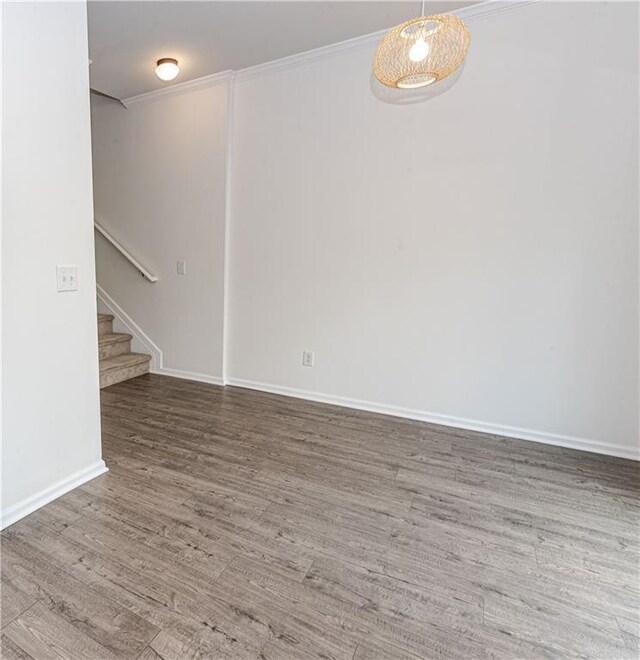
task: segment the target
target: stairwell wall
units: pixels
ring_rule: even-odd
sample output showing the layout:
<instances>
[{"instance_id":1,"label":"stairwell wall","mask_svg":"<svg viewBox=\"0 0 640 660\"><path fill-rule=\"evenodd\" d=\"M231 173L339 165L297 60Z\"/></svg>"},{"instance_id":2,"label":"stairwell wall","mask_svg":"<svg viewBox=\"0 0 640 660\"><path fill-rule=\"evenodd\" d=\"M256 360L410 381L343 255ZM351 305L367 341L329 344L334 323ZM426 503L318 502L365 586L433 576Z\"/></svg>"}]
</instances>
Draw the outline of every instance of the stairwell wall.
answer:
<instances>
[{"instance_id":1,"label":"stairwell wall","mask_svg":"<svg viewBox=\"0 0 640 660\"><path fill-rule=\"evenodd\" d=\"M102 287L162 350L163 364L157 371L214 382L222 382L223 367L224 261L229 83L224 79L220 84L125 109L117 104L101 98L92 98L92 128L95 214L99 222L160 279L155 284L146 280L101 236L96 236L97 279ZM186 261L186 275L177 274L177 260Z\"/></svg>"}]
</instances>

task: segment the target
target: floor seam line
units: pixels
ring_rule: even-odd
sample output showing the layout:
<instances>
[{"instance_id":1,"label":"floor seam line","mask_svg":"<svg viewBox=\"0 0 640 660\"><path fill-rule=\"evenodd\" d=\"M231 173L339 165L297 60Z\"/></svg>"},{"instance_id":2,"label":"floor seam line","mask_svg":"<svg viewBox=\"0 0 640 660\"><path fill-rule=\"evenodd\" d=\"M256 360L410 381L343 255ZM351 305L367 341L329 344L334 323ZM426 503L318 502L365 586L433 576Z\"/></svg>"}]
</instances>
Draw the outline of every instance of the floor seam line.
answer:
<instances>
[{"instance_id":1,"label":"floor seam line","mask_svg":"<svg viewBox=\"0 0 640 660\"><path fill-rule=\"evenodd\" d=\"M141 651L136 657L136 660L140 658L144 652L148 649L155 640L163 631L164 630L160 629L158 631L153 637L145 646Z\"/></svg>"}]
</instances>

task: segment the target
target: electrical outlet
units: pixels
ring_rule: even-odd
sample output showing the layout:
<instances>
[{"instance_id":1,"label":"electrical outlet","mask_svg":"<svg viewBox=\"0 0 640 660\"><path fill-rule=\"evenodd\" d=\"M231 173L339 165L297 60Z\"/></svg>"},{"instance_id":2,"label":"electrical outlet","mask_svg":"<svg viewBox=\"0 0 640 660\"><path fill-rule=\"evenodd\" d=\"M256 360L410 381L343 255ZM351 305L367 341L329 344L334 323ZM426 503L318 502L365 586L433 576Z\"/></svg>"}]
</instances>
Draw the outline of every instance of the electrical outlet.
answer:
<instances>
[{"instance_id":1,"label":"electrical outlet","mask_svg":"<svg viewBox=\"0 0 640 660\"><path fill-rule=\"evenodd\" d=\"M313 367L315 362L315 355L313 351L308 351L304 350L302 357L302 366Z\"/></svg>"},{"instance_id":2,"label":"electrical outlet","mask_svg":"<svg viewBox=\"0 0 640 660\"><path fill-rule=\"evenodd\" d=\"M57 292L76 291L78 288L78 281L77 266L73 265L58 265L56 269L57 281Z\"/></svg>"},{"instance_id":3,"label":"electrical outlet","mask_svg":"<svg viewBox=\"0 0 640 660\"><path fill-rule=\"evenodd\" d=\"M181 275L185 275L186 273L186 262L183 260L178 260L177 263L177 274Z\"/></svg>"}]
</instances>

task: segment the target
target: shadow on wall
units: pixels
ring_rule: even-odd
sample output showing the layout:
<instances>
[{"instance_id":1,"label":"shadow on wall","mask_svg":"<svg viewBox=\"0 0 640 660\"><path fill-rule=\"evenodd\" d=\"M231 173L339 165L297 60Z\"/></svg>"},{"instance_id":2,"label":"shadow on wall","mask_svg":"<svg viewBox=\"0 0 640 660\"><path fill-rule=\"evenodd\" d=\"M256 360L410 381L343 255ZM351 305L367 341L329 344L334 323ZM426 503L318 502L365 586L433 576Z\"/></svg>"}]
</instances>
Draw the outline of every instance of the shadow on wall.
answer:
<instances>
[{"instance_id":1,"label":"shadow on wall","mask_svg":"<svg viewBox=\"0 0 640 660\"><path fill-rule=\"evenodd\" d=\"M424 102L431 100L445 93L454 86L462 74L464 67L464 62L455 72L440 82L417 89L400 89L388 87L379 82L373 73L371 75L371 80L370 84L373 95L382 102L397 105L406 105Z\"/></svg>"}]
</instances>

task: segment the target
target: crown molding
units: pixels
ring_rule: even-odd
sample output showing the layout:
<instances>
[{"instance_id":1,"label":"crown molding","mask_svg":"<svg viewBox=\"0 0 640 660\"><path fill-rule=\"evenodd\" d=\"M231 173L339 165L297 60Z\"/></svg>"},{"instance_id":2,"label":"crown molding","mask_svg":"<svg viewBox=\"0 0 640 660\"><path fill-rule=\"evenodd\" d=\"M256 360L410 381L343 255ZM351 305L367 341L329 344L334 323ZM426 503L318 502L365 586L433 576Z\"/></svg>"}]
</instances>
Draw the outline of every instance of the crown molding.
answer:
<instances>
[{"instance_id":1,"label":"crown molding","mask_svg":"<svg viewBox=\"0 0 640 660\"><path fill-rule=\"evenodd\" d=\"M466 21L471 23L500 14L506 13L521 9L553 2L553 0L486 0L475 5L472 5L453 12L455 14Z\"/></svg>"},{"instance_id":2,"label":"crown molding","mask_svg":"<svg viewBox=\"0 0 640 660\"><path fill-rule=\"evenodd\" d=\"M352 54L369 49L376 45L387 30L372 33L356 37L340 42L298 53L279 59L238 70L236 76L238 80L244 80L283 70L297 68L311 64L318 63L345 54Z\"/></svg>"},{"instance_id":3,"label":"crown molding","mask_svg":"<svg viewBox=\"0 0 640 660\"><path fill-rule=\"evenodd\" d=\"M296 68L310 64L321 62L345 54L353 54L375 48L381 39L389 30L385 29L333 44L295 54L276 60L241 69L236 72L236 79L245 80L282 70ZM549 0L488 0L450 12L466 22L472 24L480 20L499 14L547 2Z\"/></svg>"},{"instance_id":4,"label":"crown molding","mask_svg":"<svg viewBox=\"0 0 640 660\"><path fill-rule=\"evenodd\" d=\"M154 102L162 99L212 87L229 82L235 77L235 71L227 70L218 73L179 83L160 89L123 99L122 102L127 109L135 106Z\"/></svg>"},{"instance_id":5,"label":"crown molding","mask_svg":"<svg viewBox=\"0 0 640 660\"><path fill-rule=\"evenodd\" d=\"M340 56L373 49L388 30L382 30L282 58L235 71L229 70L177 84L157 90L124 99L122 101L127 108L156 101L176 95L182 94L236 80L246 80L285 70L289 70L320 62ZM544 3L551 0L488 0L450 12L470 24L496 15Z\"/></svg>"}]
</instances>

